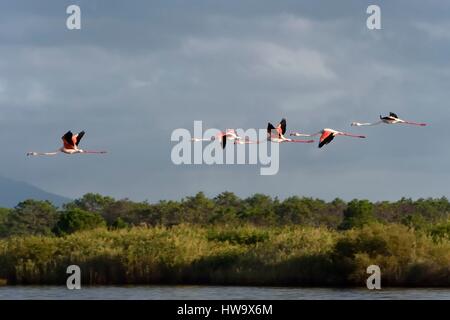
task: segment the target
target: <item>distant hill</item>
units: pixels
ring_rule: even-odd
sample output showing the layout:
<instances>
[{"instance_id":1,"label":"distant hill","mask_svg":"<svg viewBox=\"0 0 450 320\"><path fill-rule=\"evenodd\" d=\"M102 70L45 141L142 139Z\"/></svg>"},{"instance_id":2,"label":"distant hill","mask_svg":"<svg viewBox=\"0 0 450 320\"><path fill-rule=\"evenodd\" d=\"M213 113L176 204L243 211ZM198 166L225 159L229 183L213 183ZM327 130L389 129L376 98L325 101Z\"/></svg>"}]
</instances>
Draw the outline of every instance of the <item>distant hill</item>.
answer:
<instances>
[{"instance_id":1,"label":"distant hill","mask_svg":"<svg viewBox=\"0 0 450 320\"><path fill-rule=\"evenodd\" d=\"M60 206L65 203L71 201L71 199L47 192L29 184L28 183L16 181L0 176L0 207L12 208L18 204L18 203L27 199L44 200L48 200L52 202L55 206Z\"/></svg>"}]
</instances>

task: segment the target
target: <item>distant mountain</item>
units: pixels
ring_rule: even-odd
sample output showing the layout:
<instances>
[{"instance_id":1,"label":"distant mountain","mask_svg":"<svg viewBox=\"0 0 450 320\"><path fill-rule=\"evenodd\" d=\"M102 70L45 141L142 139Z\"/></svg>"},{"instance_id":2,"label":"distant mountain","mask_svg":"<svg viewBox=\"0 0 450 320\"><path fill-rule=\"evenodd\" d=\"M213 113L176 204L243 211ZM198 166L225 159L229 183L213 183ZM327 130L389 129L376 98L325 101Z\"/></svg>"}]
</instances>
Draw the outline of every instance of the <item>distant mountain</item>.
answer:
<instances>
[{"instance_id":1,"label":"distant mountain","mask_svg":"<svg viewBox=\"0 0 450 320\"><path fill-rule=\"evenodd\" d=\"M60 206L63 204L71 201L71 199L61 196L47 192L29 184L28 183L16 181L0 176L0 207L12 208L18 204L18 203L27 199L44 200L48 200L52 202L55 206Z\"/></svg>"}]
</instances>

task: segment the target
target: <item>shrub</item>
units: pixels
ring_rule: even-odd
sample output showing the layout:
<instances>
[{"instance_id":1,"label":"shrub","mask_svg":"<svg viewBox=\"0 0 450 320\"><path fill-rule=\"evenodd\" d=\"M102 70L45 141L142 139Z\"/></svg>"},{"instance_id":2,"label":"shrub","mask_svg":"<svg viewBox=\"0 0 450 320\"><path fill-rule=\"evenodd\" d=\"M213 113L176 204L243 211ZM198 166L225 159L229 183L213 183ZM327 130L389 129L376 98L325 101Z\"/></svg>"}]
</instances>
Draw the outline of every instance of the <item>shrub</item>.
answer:
<instances>
[{"instance_id":1,"label":"shrub","mask_svg":"<svg viewBox=\"0 0 450 320\"><path fill-rule=\"evenodd\" d=\"M96 228L106 226L106 221L97 213L89 212L76 208L75 209L67 210L61 214L54 230L57 235L69 234L77 231L93 229Z\"/></svg>"},{"instance_id":2,"label":"shrub","mask_svg":"<svg viewBox=\"0 0 450 320\"><path fill-rule=\"evenodd\" d=\"M59 237L28 236L14 237L0 240L0 279L5 279L10 284L64 284L67 278L65 268L71 264L78 264L82 270L82 283L89 284L217 284L242 285L281 285L364 286L367 278L366 268L371 264L380 265L382 276L382 286L450 286L450 241L445 238L436 243L431 237L402 225L384 225L375 223L360 228L339 232L321 228L292 226L271 228L250 226L209 228L193 225L179 225L171 227L136 227L114 230L103 228L77 232Z\"/></svg>"},{"instance_id":3,"label":"shrub","mask_svg":"<svg viewBox=\"0 0 450 320\"><path fill-rule=\"evenodd\" d=\"M360 228L365 225L372 223L376 220L374 215L373 204L367 200L357 200L355 199L348 203L347 207L344 211L344 217L343 221L340 226L340 228L345 230L353 228Z\"/></svg>"},{"instance_id":4,"label":"shrub","mask_svg":"<svg viewBox=\"0 0 450 320\"><path fill-rule=\"evenodd\" d=\"M228 242L232 244L248 245L252 245L268 240L269 236L267 232L263 230L249 229L239 229L237 230L218 230L210 231L208 235L208 240L211 241Z\"/></svg>"},{"instance_id":5,"label":"shrub","mask_svg":"<svg viewBox=\"0 0 450 320\"><path fill-rule=\"evenodd\" d=\"M11 211L10 209L2 208L0 208L0 237L3 237L7 235L8 233L7 221L10 213Z\"/></svg>"},{"instance_id":6,"label":"shrub","mask_svg":"<svg viewBox=\"0 0 450 320\"><path fill-rule=\"evenodd\" d=\"M430 234L436 242L443 239L450 240L450 221L448 221L436 225L430 228Z\"/></svg>"}]
</instances>

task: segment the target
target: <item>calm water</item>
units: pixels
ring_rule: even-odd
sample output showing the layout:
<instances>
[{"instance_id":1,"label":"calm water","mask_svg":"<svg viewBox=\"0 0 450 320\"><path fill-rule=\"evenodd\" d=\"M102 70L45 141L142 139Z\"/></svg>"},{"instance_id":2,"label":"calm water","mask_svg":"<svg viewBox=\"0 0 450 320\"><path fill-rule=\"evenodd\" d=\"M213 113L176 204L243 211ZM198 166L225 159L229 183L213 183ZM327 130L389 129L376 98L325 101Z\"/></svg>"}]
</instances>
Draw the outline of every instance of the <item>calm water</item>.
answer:
<instances>
[{"instance_id":1,"label":"calm water","mask_svg":"<svg viewBox=\"0 0 450 320\"><path fill-rule=\"evenodd\" d=\"M19 286L17 287L0 287L0 299L106 299L154 300L159 299L203 299L208 300L245 299L266 299L285 300L308 299L312 300L329 299L411 299L417 299L450 300L450 289L423 288L419 289L384 289L377 291L373 291L366 289L341 289L319 288L290 288L268 287L235 287L213 286L144 286L122 287L107 286L103 287L85 287L80 290L69 290L64 287L48 286Z\"/></svg>"}]
</instances>

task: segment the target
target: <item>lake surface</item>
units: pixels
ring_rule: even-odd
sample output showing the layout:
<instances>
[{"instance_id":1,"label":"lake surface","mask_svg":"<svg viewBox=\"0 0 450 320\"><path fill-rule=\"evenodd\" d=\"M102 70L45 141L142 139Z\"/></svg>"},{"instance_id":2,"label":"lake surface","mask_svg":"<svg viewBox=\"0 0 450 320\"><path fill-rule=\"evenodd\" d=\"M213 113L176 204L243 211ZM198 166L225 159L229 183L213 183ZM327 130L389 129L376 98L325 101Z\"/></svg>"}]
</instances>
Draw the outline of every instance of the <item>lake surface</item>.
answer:
<instances>
[{"instance_id":1,"label":"lake surface","mask_svg":"<svg viewBox=\"0 0 450 320\"><path fill-rule=\"evenodd\" d=\"M212 300L251 299L295 300L302 299L313 300L332 299L350 299L367 300L390 299L405 299L420 300L424 299L441 300L450 300L450 288L441 289L431 288L422 288L418 289L404 288L373 290L361 288L350 289L318 288L292 288L270 287L248 287L226 286L130 286L124 287L110 286L84 287L79 290L69 290L65 287L49 286L0 286L0 299L43 299L47 300L60 299L67 300L92 299L117 300L121 299L130 300L156 300L160 299L167 300L175 299Z\"/></svg>"}]
</instances>

